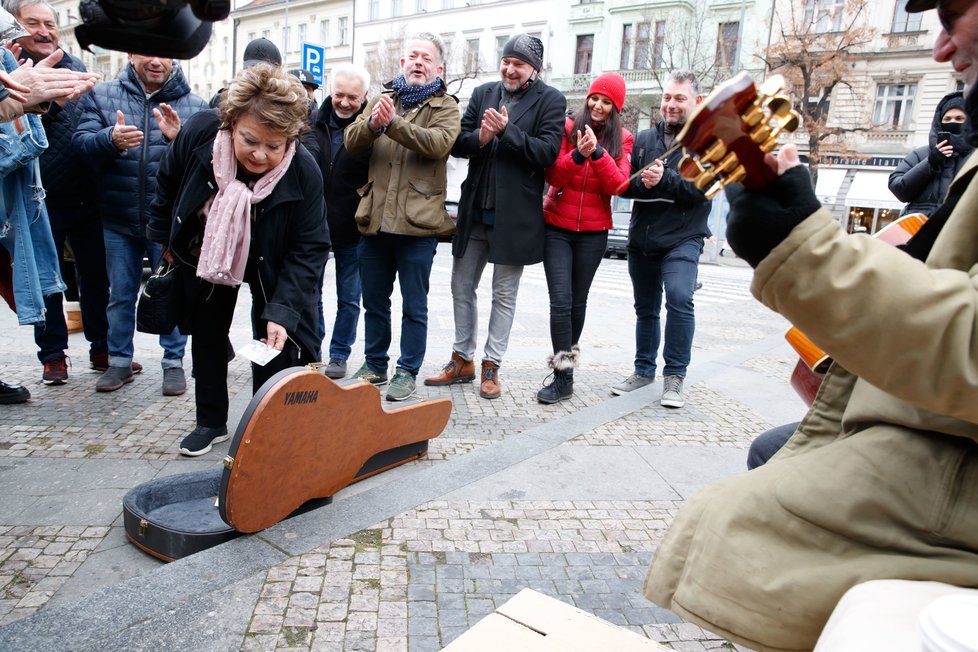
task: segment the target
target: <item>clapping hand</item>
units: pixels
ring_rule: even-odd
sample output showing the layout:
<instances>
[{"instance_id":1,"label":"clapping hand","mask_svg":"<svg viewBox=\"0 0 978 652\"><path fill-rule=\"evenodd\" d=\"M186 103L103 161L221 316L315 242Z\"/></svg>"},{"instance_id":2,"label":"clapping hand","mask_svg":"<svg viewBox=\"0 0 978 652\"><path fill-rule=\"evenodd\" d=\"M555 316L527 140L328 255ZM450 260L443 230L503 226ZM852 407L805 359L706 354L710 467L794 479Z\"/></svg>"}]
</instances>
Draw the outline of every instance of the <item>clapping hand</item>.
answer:
<instances>
[{"instance_id":1,"label":"clapping hand","mask_svg":"<svg viewBox=\"0 0 978 652\"><path fill-rule=\"evenodd\" d=\"M143 140L144 136L143 132L134 126L125 124L125 116L121 110L117 110L117 123L113 127L111 136L113 145L120 151L124 152L132 148L139 147Z\"/></svg>"},{"instance_id":2,"label":"clapping hand","mask_svg":"<svg viewBox=\"0 0 978 652\"><path fill-rule=\"evenodd\" d=\"M181 121L179 115L169 104L161 103L158 108L153 108L153 115L157 122L164 137L169 141L175 139L181 128Z\"/></svg>"},{"instance_id":3,"label":"clapping hand","mask_svg":"<svg viewBox=\"0 0 978 652\"><path fill-rule=\"evenodd\" d=\"M500 112L491 107L486 109L480 126L479 141L480 146L487 144L492 138L501 135L504 131L508 123L508 111L504 105Z\"/></svg>"}]
</instances>

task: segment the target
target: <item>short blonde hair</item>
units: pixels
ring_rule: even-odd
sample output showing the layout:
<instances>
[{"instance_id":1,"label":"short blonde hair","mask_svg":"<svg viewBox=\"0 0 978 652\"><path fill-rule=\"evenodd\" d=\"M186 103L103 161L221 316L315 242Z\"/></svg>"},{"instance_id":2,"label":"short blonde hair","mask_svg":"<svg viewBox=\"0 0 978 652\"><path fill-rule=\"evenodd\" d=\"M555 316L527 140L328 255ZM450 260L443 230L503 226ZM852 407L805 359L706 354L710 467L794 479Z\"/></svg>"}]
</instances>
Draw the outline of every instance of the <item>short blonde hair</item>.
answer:
<instances>
[{"instance_id":1,"label":"short blonde hair","mask_svg":"<svg viewBox=\"0 0 978 652\"><path fill-rule=\"evenodd\" d=\"M309 102L305 89L295 76L287 73L283 68L264 64L257 64L239 72L231 82L220 102L221 129L230 130L245 114L250 114L267 127L284 135L289 139L296 139L308 125Z\"/></svg>"}]
</instances>

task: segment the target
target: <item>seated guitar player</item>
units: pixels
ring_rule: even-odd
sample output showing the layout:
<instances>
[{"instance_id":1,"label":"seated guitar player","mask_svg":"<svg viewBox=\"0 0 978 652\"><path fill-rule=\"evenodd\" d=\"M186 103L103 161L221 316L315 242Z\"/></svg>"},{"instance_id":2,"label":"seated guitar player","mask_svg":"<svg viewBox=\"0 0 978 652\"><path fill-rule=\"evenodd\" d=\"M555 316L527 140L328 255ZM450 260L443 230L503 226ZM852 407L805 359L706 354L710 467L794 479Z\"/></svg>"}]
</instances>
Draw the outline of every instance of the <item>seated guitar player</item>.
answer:
<instances>
[{"instance_id":1,"label":"seated guitar player","mask_svg":"<svg viewBox=\"0 0 978 652\"><path fill-rule=\"evenodd\" d=\"M731 209L727 232L729 246L755 269L752 288L755 297L801 329L835 359L815 403L784 447L763 466L705 487L683 506L655 555L644 586L648 599L730 640L757 650L811 650L835 605L849 587L874 579L930 580L966 587L978 587L978 179L978 158L972 156L958 174L945 201L903 251L871 238L849 235L815 197L809 174L799 164L796 150L788 145L778 154L780 176L764 190L728 187ZM909 0L908 12L937 8L943 27L933 53L937 61L953 61L969 89L965 108L974 122L978 97L972 90L978 76L978 4L962 0Z\"/></svg>"}]
</instances>

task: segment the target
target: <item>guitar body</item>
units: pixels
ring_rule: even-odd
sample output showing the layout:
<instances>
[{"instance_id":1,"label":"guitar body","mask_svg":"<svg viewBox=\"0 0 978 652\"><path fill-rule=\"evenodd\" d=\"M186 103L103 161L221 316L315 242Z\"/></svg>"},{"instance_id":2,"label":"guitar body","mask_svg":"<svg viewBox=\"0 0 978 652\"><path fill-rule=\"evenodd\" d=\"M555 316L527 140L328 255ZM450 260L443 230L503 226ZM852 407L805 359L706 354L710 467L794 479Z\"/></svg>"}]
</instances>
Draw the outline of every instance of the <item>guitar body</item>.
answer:
<instances>
[{"instance_id":1,"label":"guitar body","mask_svg":"<svg viewBox=\"0 0 978 652\"><path fill-rule=\"evenodd\" d=\"M799 359L791 375L790 384L807 405L812 405L825 374L832 361L830 357L797 328L792 327L784 336L798 354ZM894 246L905 244L923 225L927 221L927 217L919 213L912 213L898 219L877 232L873 237Z\"/></svg>"},{"instance_id":2,"label":"guitar body","mask_svg":"<svg viewBox=\"0 0 978 652\"><path fill-rule=\"evenodd\" d=\"M428 440L439 435L449 421L452 403L445 398L384 411L377 388L364 382L341 386L316 371L296 367L276 374L255 394L238 425L222 468L171 476L140 484L125 495L123 506L126 535L132 543L149 554L169 562L247 533L260 531L297 512L329 504L334 493L362 479L427 454Z\"/></svg>"}]
</instances>

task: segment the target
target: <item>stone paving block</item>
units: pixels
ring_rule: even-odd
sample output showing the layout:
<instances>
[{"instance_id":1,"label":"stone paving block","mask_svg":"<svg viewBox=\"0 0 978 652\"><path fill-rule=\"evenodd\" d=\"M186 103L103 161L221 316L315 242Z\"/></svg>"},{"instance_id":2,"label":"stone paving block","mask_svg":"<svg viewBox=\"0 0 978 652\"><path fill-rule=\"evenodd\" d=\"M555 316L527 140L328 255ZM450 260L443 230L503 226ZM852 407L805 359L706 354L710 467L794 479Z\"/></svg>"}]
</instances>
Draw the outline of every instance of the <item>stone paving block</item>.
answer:
<instances>
[{"instance_id":1,"label":"stone paving block","mask_svg":"<svg viewBox=\"0 0 978 652\"><path fill-rule=\"evenodd\" d=\"M439 592L437 596L436 603L439 615L447 610L460 609L464 610L465 606L465 596L462 592L454 593L443 593Z\"/></svg>"},{"instance_id":2,"label":"stone paving block","mask_svg":"<svg viewBox=\"0 0 978 652\"><path fill-rule=\"evenodd\" d=\"M408 641L408 652L438 652L442 648L437 635L410 635Z\"/></svg>"},{"instance_id":3,"label":"stone paving block","mask_svg":"<svg viewBox=\"0 0 978 652\"><path fill-rule=\"evenodd\" d=\"M437 617L437 605L432 599L431 601L409 601L407 604L407 611L409 619L422 618L429 618L433 619Z\"/></svg>"},{"instance_id":4,"label":"stone paving block","mask_svg":"<svg viewBox=\"0 0 978 652\"><path fill-rule=\"evenodd\" d=\"M409 609L408 634L410 640L417 636L432 636L436 635L438 626L437 618L421 617L414 616Z\"/></svg>"}]
</instances>

